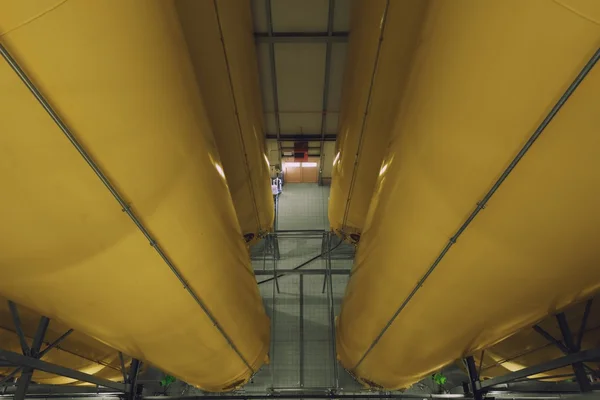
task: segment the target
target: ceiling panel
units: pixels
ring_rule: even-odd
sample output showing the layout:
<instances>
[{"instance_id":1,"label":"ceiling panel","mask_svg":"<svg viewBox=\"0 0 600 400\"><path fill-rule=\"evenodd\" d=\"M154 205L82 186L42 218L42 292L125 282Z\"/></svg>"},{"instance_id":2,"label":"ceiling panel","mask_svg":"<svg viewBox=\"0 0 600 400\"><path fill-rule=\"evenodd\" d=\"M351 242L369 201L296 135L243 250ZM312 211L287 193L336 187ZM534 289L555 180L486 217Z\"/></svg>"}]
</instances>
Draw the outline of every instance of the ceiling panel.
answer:
<instances>
[{"instance_id":1,"label":"ceiling panel","mask_svg":"<svg viewBox=\"0 0 600 400\"><path fill-rule=\"evenodd\" d=\"M349 31L350 13L352 0L335 0L335 6L334 17L333 30L337 32L345 32Z\"/></svg>"},{"instance_id":2,"label":"ceiling panel","mask_svg":"<svg viewBox=\"0 0 600 400\"><path fill-rule=\"evenodd\" d=\"M268 32L267 18L266 9L266 0L252 0L252 11L253 15L254 27L255 32L263 33Z\"/></svg>"},{"instance_id":3,"label":"ceiling panel","mask_svg":"<svg viewBox=\"0 0 600 400\"><path fill-rule=\"evenodd\" d=\"M262 95L263 99L263 107L265 112L272 111L274 110L273 93L273 88L271 72L271 66L269 50L269 44L257 44L257 54Z\"/></svg>"},{"instance_id":4,"label":"ceiling panel","mask_svg":"<svg viewBox=\"0 0 600 400\"><path fill-rule=\"evenodd\" d=\"M280 119L281 131L286 133L305 134L319 134L321 125L321 112L316 113L280 113Z\"/></svg>"},{"instance_id":5,"label":"ceiling panel","mask_svg":"<svg viewBox=\"0 0 600 400\"><path fill-rule=\"evenodd\" d=\"M328 134L337 134L338 128L338 123L339 113L328 113L326 119L325 133Z\"/></svg>"},{"instance_id":6,"label":"ceiling panel","mask_svg":"<svg viewBox=\"0 0 600 400\"><path fill-rule=\"evenodd\" d=\"M272 0L271 5L272 10L273 30L276 32L326 32L328 19L328 0Z\"/></svg>"},{"instance_id":7,"label":"ceiling panel","mask_svg":"<svg viewBox=\"0 0 600 400\"><path fill-rule=\"evenodd\" d=\"M279 107L280 111L305 112L319 112L322 108L322 102L325 67L324 69L326 45L321 43L317 44L285 44L275 44L275 54Z\"/></svg>"},{"instance_id":8,"label":"ceiling panel","mask_svg":"<svg viewBox=\"0 0 600 400\"><path fill-rule=\"evenodd\" d=\"M346 61L347 47L348 47L347 43L337 43L332 46L330 72L329 93L327 111L340 111L340 102L343 82L343 78Z\"/></svg>"}]
</instances>

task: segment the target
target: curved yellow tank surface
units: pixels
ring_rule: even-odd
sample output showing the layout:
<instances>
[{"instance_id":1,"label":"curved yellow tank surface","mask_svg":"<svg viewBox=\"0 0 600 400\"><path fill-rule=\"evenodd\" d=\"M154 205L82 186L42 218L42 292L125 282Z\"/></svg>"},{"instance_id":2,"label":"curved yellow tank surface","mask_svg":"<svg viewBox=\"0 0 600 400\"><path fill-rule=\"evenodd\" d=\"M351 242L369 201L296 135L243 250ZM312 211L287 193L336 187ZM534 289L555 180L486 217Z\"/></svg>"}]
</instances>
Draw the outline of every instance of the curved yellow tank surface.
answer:
<instances>
[{"instance_id":1,"label":"curved yellow tank surface","mask_svg":"<svg viewBox=\"0 0 600 400\"><path fill-rule=\"evenodd\" d=\"M56 347L47 352L41 359L47 362L115 381L122 381L122 375L119 356L116 350L80 332L74 331ZM0 347L6 350L21 353L21 348L18 336L15 330L7 299L0 297ZM19 305L18 310L22 329L30 344L33 339L40 319L40 314ZM34 369L32 380L41 384L79 384L80 382L74 379L55 375ZM53 318L49 323L44 340L45 344L42 348L58 339L62 335L70 329L65 324ZM0 371L0 375L9 375L14 368L2 367ZM124 360L127 366L131 360L125 356Z\"/></svg>"},{"instance_id":2,"label":"curved yellow tank surface","mask_svg":"<svg viewBox=\"0 0 600 400\"><path fill-rule=\"evenodd\" d=\"M271 190L269 164L265 152L263 114L252 17L249 0L220 0L214 1L176 0L176 5L185 35L194 69L206 108L238 218L245 238L251 244L256 242L260 236L272 229L274 214L274 204Z\"/></svg>"},{"instance_id":3,"label":"curved yellow tank surface","mask_svg":"<svg viewBox=\"0 0 600 400\"><path fill-rule=\"evenodd\" d=\"M328 212L331 227L337 234L351 242L357 242L360 238L382 161L384 157L398 106L408 78L410 62L418 41L418 37L427 3L421 0L393 1L379 0L358 0L353 3L351 18L351 30L346 70L343 84L339 134L337 138Z\"/></svg>"},{"instance_id":4,"label":"curved yellow tank surface","mask_svg":"<svg viewBox=\"0 0 600 400\"><path fill-rule=\"evenodd\" d=\"M559 348L533 329L528 327L519 331L506 339L474 355L479 370L482 377L487 378L498 376L550 361L565 356ZM581 351L600 347L600 307L596 306L592 305L590 310L581 344ZM578 337L586 305L586 301L569 307L563 311L574 338ZM570 366L549 371L529 377L531 378L555 381L570 379L569 375L574 373ZM557 339L561 339L562 335L557 320L555 316L549 316L537 324L541 328ZM597 369L596 364L591 364L590 368ZM598 296L594 301L598 301Z\"/></svg>"},{"instance_id":5,"label":"curved yellow tank surface","mask_svg":"<svg viewBox=\"0 0 600 400\"><path fill-rule=\"evenodd\" d=\"M0 109L4 110L0 123L0 168L5 195L0 201L0 264L4 277L0 283L0 294L51 318L57 317L75 329L198 387L213 391L229 390L245 382L266 361L269 339L269 322L265 313L198 88L178 16L172 1L53 1L27 2L15 0L0 2L0 40L44 94L124 199L124 208L115 199L5 61L0 63ZM128 217L131 209L151 236L146 238Z\"/></svg>"},{"instance_id":6,"label":"curved yellow tank surface","mask_svg":"<svg viewBox=\"0 0 600 400\"><path fill-rule=\"evenodd\" d=\"M371 205L338 321L337 351L342 364L365 383L388 388L404 388L456 359L493 344L554 311L592 295L600 288L597 239L600 235L600 184L599 134L600 67L594 68L478 215L461 231L467 220L598 48L600 41L600 1L563 2L503 0L483 1L430 1L414 63ZM461 234L455 244L450 240Z\"/></svg>"}]
</instances>

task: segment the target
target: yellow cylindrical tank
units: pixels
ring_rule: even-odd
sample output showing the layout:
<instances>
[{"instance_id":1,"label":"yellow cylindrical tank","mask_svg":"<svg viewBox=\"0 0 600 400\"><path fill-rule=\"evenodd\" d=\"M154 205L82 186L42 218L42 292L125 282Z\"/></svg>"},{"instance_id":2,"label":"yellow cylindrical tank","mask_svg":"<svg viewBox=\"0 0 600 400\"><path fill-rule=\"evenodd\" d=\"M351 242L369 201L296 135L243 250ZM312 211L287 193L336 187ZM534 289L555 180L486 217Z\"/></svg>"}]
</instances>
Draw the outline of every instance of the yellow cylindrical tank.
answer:
<instances>
[{"instance_id":1,"label":"yellow cylindrical tank","mask_svg":"<svg viewBox=\"0 0 600 400\"><path fill-rule=\"evenodd\" d=\"M274 216L274 205L270 182L269 163L265 153L265 136L257 60L250 0L221 0L213 1L177 0L176 4L190 53L191 59L212 128L236 212L245 238L249 244L255 243L259 238L272 229Z\"/></svg>"},{"instance_id":2,"label":"yellow cylindrical tank","mask_svg":"<svg viewBox=\"0 0 600 400\"><path fill-rule=\"evenodd\" d=\"M391 1L383 0L358 0L353 3L347 61L342 92L342 101L339 122L340 127L336 146L328 211L331 227L337 234L355 244L360 238L379 171L385 155L397 109L408 78L410 63L416 46L427 2L419 0Z\"/></svg>"},{"instance_id":3,"label":"yellow cylindrical tank","mask_svg":"<svg viewBox=\"0 0 600 400\"><path fill-rule=\"evenodd\" d=\"M498 343L473 355L482 378L489 378L498 376L551 361L566 355L557 346L531 327L527 327ZM581 343L581 351L600 347L600 307L591 306ZM579 333L586 307L586 301L569 307L563 312L574 338L578 338ZM553 381L568 380L573 373L572 367L569 366L534 375L529 378ZM558 340L562 340L562 334L556 318L554 315L547 317L536 325ZM592 369L597 369L597 365L588 363ZM593 302L600 300L597 296Z\"/></svg>"},{"instance_id":4,"label":"yellow cylindrical tank","mask_svg":"<svg viewBox=\"0 0 600 400\"><path fill-rule=\"evenodd\" d=\"M600 179L599 136L600 66L591 72L474 220L467 220L598 48L600 41L600 1L459 0L429 2L419 45L391 139L389 151L382 166L338 322L337 347L342 364L365 383L386 388L404 388L454 360L495 343L551 313L594 294L600 287L600 269L595 266L600 253L596 242L600 234Z\"/></svg>"},{"instance_id":5,"label":"yellow cylindrical tank","mask_svg":"<svg viewBox=\"0 0 600 400\"><path fill-rule=\"evenodd\" d=\"M123 381L118 351L80 332L73 331L56 347L47 352L41 359L47 362L114 381ZM20 341L15 330L7 299L0 297L0 345L2 349L21 353ZM31 344L41 317L38 313L25 307L17 306L23 332L25 336ZM71 378L59 376L39 370L34 370L32 380L41 384L79 384L77 380ZM70 329L59 320L53 319L49 324L44 337L45 344L42 348L58 339ZM6 376L12 372L14 368L1 367L0 374ZM124 361L126 365L130 364L130 359L124 354Z\"/></svg>"},{"instance_id":6,"label":"yellow cylindrical tank","mask_svg":"<svg viewBox=\"0 0 600 400\"><path fill-rule=\"evenodd\" d=\"M28 2L13 0L0 3L0 39L69 126L75 136L111 182L125 203L119 204L7 63L0 61L0 107L4 112L0 122L0 168L4 194L0 201L0 264L2 269L1 294L50 318L58 318L75 329L198 387L212 391L230 390L244 383L266 360L269 343L269 323L261 300L198 87L183 34L173 1L50 1ZM132 210L142 225L137 226L128 215Z\"/></svg>"}]
</instances>

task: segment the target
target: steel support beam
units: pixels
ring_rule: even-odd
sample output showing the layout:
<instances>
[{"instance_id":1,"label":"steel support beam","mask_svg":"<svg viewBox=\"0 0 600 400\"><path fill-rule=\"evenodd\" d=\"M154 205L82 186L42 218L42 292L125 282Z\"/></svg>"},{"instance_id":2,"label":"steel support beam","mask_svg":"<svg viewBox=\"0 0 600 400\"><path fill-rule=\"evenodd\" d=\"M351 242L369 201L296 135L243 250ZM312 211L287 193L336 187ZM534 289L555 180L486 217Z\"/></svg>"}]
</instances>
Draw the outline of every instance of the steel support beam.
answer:
<instances>
[{"instance_id":1,"label":"steel support beam","mask_svg":"<svg viewBox=\"0 0 600 400\"><path fill-rule=\"evenodd\" d=\"M475 400L482 400L483 396L482 391L480 387L478 387L479 381L479 377L476 365L473 357L470 356L466 358L465 357L464 361L467 371L469 377L470 385L471 392Z\"/></svg>"},{"instance_id":2,"label":"steel support beam","mask_svg":"<svg viewBox=\"0 0 600 400\"><path fill-rule=\"evenodd\" d=\"M335 9L335 0L328 0L328 23L327 38L329 39L326 43L325 70L322 103L322 111L320 131L321 135L320 148L319 156L320 156L319 172L318 179L319 185L322 185L322 173L324 161L324 144L325 142L324 137L326 133L327 109L328 109L331 63L332 43L330 40L333 36L333 28Z\"/></svg>"},{"instance_id":3,"label":"steel support beam","mask_svg":"<svg viewBox=\"0 0 600 400\"><path fill-rule=\"evenodd\" d=\"M137 382L140 369L142 363L136 359L132 359L129 372L128 381L129 386L128 395L129 400L134 400L137 396Z\"/></svg>"},{"instance_id":4,"label":"steel support beam","mask_svg":"<svg viewBox=\"0 0 600 400\"><path fill-rule=\"evenodd\" d=\"M584 334L587 327L587 324L593 301L593 297L592 299L589 299L586 303L584 312L578 333L578 335L577 340L575 344L578 351L581 349L581 346Z\"/></svg>"},{"instance_id":5,"label":"steel support beam","mask_svg":"<svg viewBox=\"0 0 600 400\"><path fill-rule=\"evenodd\" d=\"M279 107L277 80L277 75L275 59L275 46L274 42L269 42L269 63L271 75L271 79L273 103L273 109L275 116L276 137L278 140L278 158L281 164L282 151L280 139L281 129ZM265 2L267 21L268 33L267 31L266 37L270 39L274 37L272 15L272 9L271 0L266 0ZM280 168L283 168L282 164Z\"/></svg>"},{"instance_id":6,"label":"steel support beam","mask_svg":"<svg viewBox=\"0 0 600 400\"><path fill-rule=\"evenodd\" d=\"M482 381L478 385L480 389L492 388L494 386L514 381L522 378L571 365L575 363L600 359L600 348L597 348L572 354L535 366L522 369L503 376L493 378Z\"/></svg>"},{"instance_id":7,"label":"steel support beam","mask_svg":"<svg viewBox=\"0 0 600 400\"><path fill-rule=\"evenodd\" d=\"M123 383L127 383L128 381L128 377L127 370L125 366L124 358L122 352L119 351L118 355L119 353L120 366L123 379Z\"/></svg>"},{"instance_id":8,"label":"steel support beam","mask_svg":"<svg viewBox=\"0 0 600 400\"><path fill-rule=\"evenodd\" d=\"M30 351L29 346L25 337L22 327L19 314L18 309L15 303L9 300L8 303L17 335L18 335L23 355L29 355Z\"/></svg>"},{"instance_id":9,"label":"steel support beam","mask_svg":"<svg viewBox=\"0 0 600 400\"><path fill-rule=\"evenodd\" d=\"M320 140L329 141L336 141L336 134L327 134L323 135L317 134L289 134L281 135L266 133L266 139L273 140L277 140L281 142L291 142L314 141L322 141Z\"/></svg>"},{"instance_id":10,"label":"steel support beam","mask_svg":"<svg viewBox=\"0 0 600 400\"><path fill-rule=\"evenodd\" d=\"M349 269L332 269L330 273L325 269L296 269L298 270L290 269L291 270L283 269L279 269L280 277L282 274L303 275L327 275L331 273L333 275L349 275L351 270ZM258 276L273 276L273 272L270 270L255 270L254 273Z\"/></svg>"},{"instance_id":11,"label":"steel support beam","mask_svg":"<svg viewBox=\"0 0 600 400\"><path fill-rule=\"evenodd\" d=\"M34 358L39 358L41 346L49 324L49 318L42 316L39 323L29 351L29 355ZM14 398L16 400L24 400L31 382L34 368L30 366L24 366L22 369L21 375L18 380L17 389Z\"/></svg>"},{"instance_id":12,"label":"steel support beam","mask_svg":"<svg viewBox=\"0 0 600 400\"><path fill-rule=\"evenodd\" d=\"M281 43L328 43L326 44L335 43L344 43L348 41L348 32L330 32L332 33L324 32L273 32L272 34L268 33L255 33L255 39L257 43L266 43L270 44Z\"/></svg>"},{"instance_id":13,"label":"steel support beam","mask_svg":"<svg viewBox=\"0 0 600 400\"><path fill-rule=\"evenodd\" d=\"M552 343L566 355L579 351L581 347L577 346L577 351L572 351L568 348L564 344L538 325L535 325L531 328L538 333L547 340ZM585 368L591 373L595 376L599 376L599 373L589 366L583 363L584 368Z\"/></svg>"},{"instance_id":14,"label":"steel support beam","mask_svg":"<svg viewBox=\"0 0 600 400\"><path fill-rule=\"evenodd\" d=\"M30 357L16 353L0 349L0 359L26 367L30 367L34 369L39 370L61 376L63 376L82 381L91 383L100 386L111 388L123 392L127 392L129 385L122 384L77 371Z\"/></svg>"},{"instance_id":15,"label":"steel support beam","mask_svg":"<svg viewBox=\"0 0 600 400\"><path fill-rule=\"evenodd\" d=\"M562 312L556 315L557 320L564 342L570 353L575 353L579 351L579 349L576 344L566 318L565 314ZM573 371L574 371L576 380L579 385L582 392L591 392L591 384L586 374L583 362L579 361L572 364Z\"/></svg>"}]
</instances>

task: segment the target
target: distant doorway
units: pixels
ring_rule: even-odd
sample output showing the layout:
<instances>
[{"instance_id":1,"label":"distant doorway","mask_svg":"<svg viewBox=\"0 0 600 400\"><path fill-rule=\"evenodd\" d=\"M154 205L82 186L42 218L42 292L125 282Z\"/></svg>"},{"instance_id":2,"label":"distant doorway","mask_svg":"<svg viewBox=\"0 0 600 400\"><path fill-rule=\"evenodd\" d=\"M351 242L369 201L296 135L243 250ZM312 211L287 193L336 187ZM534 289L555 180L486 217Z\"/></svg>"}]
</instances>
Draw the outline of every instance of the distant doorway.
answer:
<instances>
[{"instance_id":1,"label":"distant doorway","mask_svg":"<svg viewBox=\"0 0 600 400\"><path fill-rule=\"evenodd\" d=\"M293 159L283 160L283 168L285 183L318 183L318 158L309 158L309 160L304 162L295 162Z\"/></svg>"}]
</instances>

